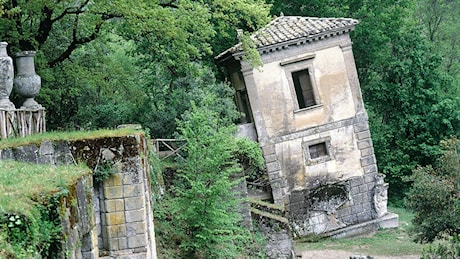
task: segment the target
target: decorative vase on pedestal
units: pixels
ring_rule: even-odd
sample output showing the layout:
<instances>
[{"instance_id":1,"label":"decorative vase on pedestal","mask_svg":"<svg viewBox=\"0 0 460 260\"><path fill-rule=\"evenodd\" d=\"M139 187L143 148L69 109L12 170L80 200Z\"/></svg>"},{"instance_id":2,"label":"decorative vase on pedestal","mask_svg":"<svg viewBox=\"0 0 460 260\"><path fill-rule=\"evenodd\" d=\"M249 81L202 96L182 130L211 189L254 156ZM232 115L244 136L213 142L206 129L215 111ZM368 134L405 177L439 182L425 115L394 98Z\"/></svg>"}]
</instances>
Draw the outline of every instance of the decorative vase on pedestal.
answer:
<instances>
[{"instance_id":1,"label":"decorative vase on pedestal","mask_svg":"<svg viewBox=\"0 0 460 260\"><path fill-rule=\"evenodd\" d=\"M8 44L5 42L0 42L0 109L15 109L14 104L10 101L9 97L11 93L13 87L13 83L14 71L13 62L12 58L8 56L6 48Z\"/></svg>"},{"instance_id":2,"label":"decorative vase on pedestal","mask_svg":"<svg viewBox=\"0 0 460 260\"><path fill-rule=\"evenodd\" d=\"M15 91L26 99L23 103L21 107L23 109L39 109L43 107L35 101L34 98L39 92L41 87L41 78L35 72L34 61L35 51L24 51L16 53L15 57L17 73L16 77L14 79L14 83Z\"/></svg>"}]
</instances>

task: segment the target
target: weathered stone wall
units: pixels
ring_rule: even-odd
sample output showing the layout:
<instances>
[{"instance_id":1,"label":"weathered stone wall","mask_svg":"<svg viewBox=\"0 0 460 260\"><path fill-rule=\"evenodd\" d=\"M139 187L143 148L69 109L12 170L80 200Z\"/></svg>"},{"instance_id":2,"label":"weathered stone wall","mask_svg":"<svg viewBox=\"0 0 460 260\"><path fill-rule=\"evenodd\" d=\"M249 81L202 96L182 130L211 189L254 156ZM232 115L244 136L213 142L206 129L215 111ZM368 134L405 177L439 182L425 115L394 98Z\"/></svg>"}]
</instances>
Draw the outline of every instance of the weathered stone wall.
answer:
<instances>
[{"instance_id":1,"label":"weathered stone wall","mask_svg":"<svg viewBox=\"0 0 460 260\"><path fill-rule=\"evenodd\" d=\"M251 202L252 210L252 220L254 224L263 235L267 243L265 246L265 252L267 257L271 259L290 259L295 257L294 246L291 236L291 230L288 219L285 216L285 211L283 207L277 205L265 203L264 202L252 200Z\"/></svg>"},{"instance_id":2,"label":"weathered stone wall","mask_svg":"<svg viewBox=\"0 0 460 260\"><path fill-rule=\"evenodd\" d=\"M376 211L374 207L375 180L373 175L367 175L364 177L360 176L351 178L345 181L333 183L325 184L313 189L306 189L292 192L290 196L289 213L294 232L293 233L294 237L300 237L312 234L324 234L342 228L371 220L377 217Z\"/></svg>"},{"instance_id":3,"label":"weathered stone wall","mask_svg":"<svg viewBox=\"0 0 460 260\"><path fill-rule=\"evenodd\" d=\"M361 95L358 82L353 81L355 75L353 75L354 60L349 60L351 41L347 33L338 37L334 37L304 45L294 46L275 52L268 53L261 56L264 66L259 70L252 67L249 63L242 61L241 65L252 111L259 141L262 145L274 138L320 125L351 118L363 108ZM294 71L310 67L313 73L313 81L315 85L316 94L319 100L318 105L305 109L296 108L296 96L290 73ZM312 58L284 65L282 64L305 56L311 54Z\"/></svg>"},{"instance_id":4,"label":"weathered stone wall","mask_svg":"<svg viewBox=\"0 0 460 260\"><path fill-rule=\"evenodd\" d=\"M100 257L123 258L156 258L155 244L150 195L150 184L147 159L146 140L142 134L129 136L101 138L97 139L55 142L45 141L39 144L4 149L0 151L0 159L9 159L40 164L49 164L53 165L64 164L85 163L95 172L106 164L110 165L114 172L109 178L101 182L95 182L91 179L85 179L70 188L75 190L73 197L65 198L62 202L63 215L61 220L63 227L65 242L65 256L71 258L96 258Z\"/></svg>"},{"instance_id":5,"label":"weathered stone wall","mask_svg":"<svg viewBox=\"0 0 460 260\"><path fill-rule=\"evenodd\" d=\"M97 227L95 224L95 214L92 206L95 198L93 194L93 180L92 176L89 176L80 180L71 187L70 188L70 194L61 199L59 207L60 207L63 238L62 244L63 248L62 257L65 258L77 259L82 258L90 259L99 258L99 249L97 246Z\"/></svg>"}]
</instances>

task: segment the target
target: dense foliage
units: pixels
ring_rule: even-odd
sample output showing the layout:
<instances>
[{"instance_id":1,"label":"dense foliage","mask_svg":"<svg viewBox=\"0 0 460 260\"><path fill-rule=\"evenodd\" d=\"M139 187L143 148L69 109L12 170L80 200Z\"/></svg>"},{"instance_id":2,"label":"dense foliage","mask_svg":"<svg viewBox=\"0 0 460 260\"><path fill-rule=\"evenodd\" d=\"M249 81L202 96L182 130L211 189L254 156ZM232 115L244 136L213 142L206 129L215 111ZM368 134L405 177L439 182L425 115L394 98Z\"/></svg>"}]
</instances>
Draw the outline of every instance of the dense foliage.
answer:
<instances>
[{"instance_id":1,"label":"dense foliage","mask_svg":"<svg viewBox=\"0 0 460 260\"><path fill-rule=\"evenodd\" d=\"M413 184L406 198L406 205L414 212L413 229L417 240L421 242L431 242L437 238L441 238L446 235L451 235L460 234L460 141L454 137L441 143L443 150L436 167L429 166L416 168L412 176Z\"/></svg>"},{"instance_id":2,"label":"dense foliage","mask_svg":"<svg viewBox=\"0 0 460 260\"><path fill-rule=\"evenodd\" d=\"M260 149L255 142L240 141L234 137L234 130L224 118L210 108L216 105L217 99L209 95L198 105L192 104L191 110L187 111L179 123L180 139L186 141L185 154L185 162L179 161L174 185L163 199L158 200L155 217L158 222L156 233L159 237L159 243L164 250L159 250L163 254L167 252L174 254L162 256L170 258L252 258L264 252L261 248L255 248L261 244L255 241L250 230L244 227L240 212L240 205L243 201L238 199L236 185L242 181L240 159L244 157L250 166L258 168L263 166L263 159Z\"/></svg>"},{"instance_id":3,"label":"dense foliage","mask_svg":"<svg viewBox=\"0 0 460 260\"><path fill-rule=\"evenodd\" d=\"M34 50L38 51L36 59L37 71L42 78L42 89L37 99L47 110L47 129L83 129L115 126L122 123L139 123L152 130L152 135L165 138L172 137L176 127L175 122L190 105L190 100L199 100L203 97L196 92L212 92L220 97L223 92L228 92L227 86L214 81L212 56L229 46L236 36L236 27L251 31L268 22L269 5L260 0L183 1L83 1L31 1L5 1L3 14L0 19L0 39L9 43L9 52L12 56L18 50Z\"/></svg>"}]
</instances>

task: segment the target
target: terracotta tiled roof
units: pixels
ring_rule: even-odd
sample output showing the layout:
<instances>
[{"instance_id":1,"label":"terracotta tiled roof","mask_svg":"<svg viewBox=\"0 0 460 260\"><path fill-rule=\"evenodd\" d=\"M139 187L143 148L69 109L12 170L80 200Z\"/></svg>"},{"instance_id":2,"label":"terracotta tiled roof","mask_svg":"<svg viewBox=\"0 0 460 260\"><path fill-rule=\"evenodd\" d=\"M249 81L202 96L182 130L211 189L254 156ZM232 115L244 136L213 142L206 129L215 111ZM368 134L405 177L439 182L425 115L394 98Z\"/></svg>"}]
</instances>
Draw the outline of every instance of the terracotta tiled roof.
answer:
<instances>
[{"instance_id":1,"label":"terracotta tiled roof","mask_svg":"<svg viewBox=\"0 0 460 260\"><path fill-rule=\"evenodd\" d=\"M251 37L256 44L258 50L263 53L271 51L295 44L304 44L308 42L349 32L354 29L354 25L358 24L358 20L347 18L323 18L311 17L289 16L281 16L271 21L268 25L252 34ZM242 51L241 43L239 43L216 56L217 60L229 53L236 53Z\"/></svg>"}]
</instances>

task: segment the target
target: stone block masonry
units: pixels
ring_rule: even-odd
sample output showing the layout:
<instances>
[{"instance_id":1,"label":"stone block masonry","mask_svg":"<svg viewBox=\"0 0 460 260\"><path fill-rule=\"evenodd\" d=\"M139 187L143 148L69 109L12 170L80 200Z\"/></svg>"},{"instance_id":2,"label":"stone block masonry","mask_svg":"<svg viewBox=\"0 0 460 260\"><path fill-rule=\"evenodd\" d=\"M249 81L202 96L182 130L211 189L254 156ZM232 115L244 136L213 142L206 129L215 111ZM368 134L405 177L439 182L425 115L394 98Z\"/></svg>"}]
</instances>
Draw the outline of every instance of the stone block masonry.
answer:
<instances>
[{"instance_id":1,"label":"stone block masonry","mask_svg":"<svg viewBox=\"0 0 460 260\"><path fill-rule=\"evenodd\" d=\"M142 134L130 136L112 137L71 141L44 141L39 144L17 147L6 148L0 151L0 159L7 159L42 164L61 165L81 162L87 164L93 171L93 177L103 166L110 165L111 174L107 179L100 181L94 178L83 179L72 188L75 192L69 197L64 198L62 208L65 213L61 218L63 229L63 258L156 258L156 253L150 195L151 196L149 179L146 144L146 140Z\"/></svg>"},{"instance_id":2,"label":"stone block masonry","mask_svg":"<svg viewBox=\"0 0 460 260\"><path fill-rule=\"evenodd\" d=\"M278 205L256 200L250 200L251 204L251 210L252 220L255 226L257 226L260 231L266 239L265 252L268 259L289 259L294 258L294 244L291 237L291 230L288 219L286 217L284 207Z\"/></svg>"}]
</instances>

